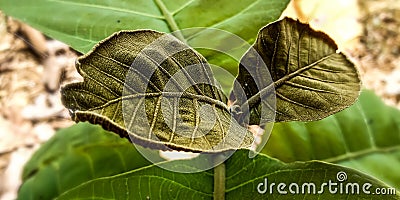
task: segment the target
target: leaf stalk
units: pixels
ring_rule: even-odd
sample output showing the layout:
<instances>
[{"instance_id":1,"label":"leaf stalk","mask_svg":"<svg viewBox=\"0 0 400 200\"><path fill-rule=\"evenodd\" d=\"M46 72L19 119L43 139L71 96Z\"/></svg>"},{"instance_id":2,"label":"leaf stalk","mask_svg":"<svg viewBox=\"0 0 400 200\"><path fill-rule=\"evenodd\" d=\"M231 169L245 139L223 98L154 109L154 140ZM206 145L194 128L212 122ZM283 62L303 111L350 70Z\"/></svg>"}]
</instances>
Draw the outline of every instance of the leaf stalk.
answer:
<instances>
[{"instance_id":1,"label":"leaf stalk","mask_svg":"<svg viewBox=\"0 0 400 200\"><path fill-rule=\"evenodd\" d=\"M225 187L226 167L224 162L223 162L219 164L214 168L214 186L213 199L216 200L224 200L225 198ZM224 156L220 154L219 154L215 156L214 162L220 162L218 161L222 158L224 158Z\"/></svg>"},{"instance_id":2,"label":"leaf stalk","mask_svg":"<svg viewBox=\"0 0 400 200\"><path fill-rule=\"evenodd\" d=\"M159 8L163 14L164 17L171 30L172 33L173 31L173 35L181 41L185 43L185 44L187 43L186 40L182 34L176 22L173 17L173 14L170 12L162 1L163 0L155 0L156 3Z\"/></svg>"}]
</instances>

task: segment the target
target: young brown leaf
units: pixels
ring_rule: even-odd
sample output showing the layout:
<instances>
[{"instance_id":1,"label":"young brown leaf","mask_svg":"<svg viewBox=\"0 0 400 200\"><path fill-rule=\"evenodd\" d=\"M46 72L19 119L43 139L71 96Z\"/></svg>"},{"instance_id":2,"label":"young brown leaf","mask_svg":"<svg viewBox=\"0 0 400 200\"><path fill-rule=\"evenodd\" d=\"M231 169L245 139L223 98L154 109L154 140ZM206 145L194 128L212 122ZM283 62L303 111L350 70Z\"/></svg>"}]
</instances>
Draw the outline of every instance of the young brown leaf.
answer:
<instances>
[{"instance_id":1,"label":"young brown leaf","mask_svg":"<svg viewBox=\"0 0 400 200\"><path fill-rule=\"evenodd\" d=\"M78 71L84 77L84 82L70 84L62 89L62 100L64 104L70 111L74 121L88 121L92 123L101 125L106 129L116 132L122 137L129 138L134 142L150 148L166 149L171 148L180 150L214 152L251 146L253 139L251 133L237 123L231 116L229 110L225 104L226 98L214 80L210 67L202 56L174 37L163 33L147 30L139 31L124 31L118 32L96 45L92 51L78 59L76 66Z\"/></svg>"},{"instance_id":2,"label":"young brown leaf","mask_svg":"<svg viewBox=\"0 0 400 200\"><path fill-rule=\"evenodd\" d=\"M353 63L347 59L344 54L337 52L338 48L334 41L324 33L314 30L307 24L288 18L284 19L270 24L260 30L258 37L252 49L247 52L242 59L237 80L244 89L245 95L241 95L236 92L240 84L235 84L234 91L236 104L241 105L243 113L250 113L250 124L263 124L271 120L270 113L261 110L271 110L275 107L268 98L276 94L276 112L275 121L310 121L322 119L346 108L355 102L361 89L359 75ZM272 81L268 81L268 77L272 77Z\"/></svg>"}]
</instances>

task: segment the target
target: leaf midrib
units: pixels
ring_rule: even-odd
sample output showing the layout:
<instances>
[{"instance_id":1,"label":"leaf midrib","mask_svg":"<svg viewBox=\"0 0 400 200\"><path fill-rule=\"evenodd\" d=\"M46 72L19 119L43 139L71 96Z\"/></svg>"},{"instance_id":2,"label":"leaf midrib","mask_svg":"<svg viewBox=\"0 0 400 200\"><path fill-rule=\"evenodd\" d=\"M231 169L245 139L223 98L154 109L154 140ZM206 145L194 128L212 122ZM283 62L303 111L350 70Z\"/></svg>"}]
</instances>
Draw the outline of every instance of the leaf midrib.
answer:
<instances>
[{"instance_id":1,"label":"leaf midrib","mask_svg":"<svg viewBox=\"0 0 400 200\"><path fill-rule=\"evenodd\" d=\"M400 150L400 145L396 145L394 146L386 147L378 148L380 147L369 148L357 151L349 152L347 152L344 154L326 159L325 159L322 161L333 163L337 163L343 161L349 160L364 156L369 155L376 153L386 153L398 150Z\"/></svg>"},{"instance_id":2,"label":"leaf midrib","mask_svg":"<svg viewBox=\"0 0 400 200\"><path fill-rule=\"evenodd\" d=\"M134 173L138 173L142 172L146 170L151 170L156 167L157 168L162 165L167 165L171 162L175 162L173 161L160 161L160 162L146 166L142 167L118 174L105 177L96 178L82 184L90 184L91 182L112 180L116 178L121 178L125 176L127 178L141 177L156 178L160 179L164 181L167 181L173 184L175 184L183 188L202 194L206 196L212 196L212 194L207 193L203 191L196 190L181 183L168 178L166 178L162 176L153 175L149 174L139 174L135 175ZM71 192L73 189L64 192L62 195L65 195Z\"/></svg>"},{"instance_id":3,"label":"leaf midrib","mask_svg":"<svg viewBox=\"0 0 400 200\"><path fill-rule=\"evenodd\" d=\"M119 8L114 7L110 6L104 6L93 4L82 3L74 2L70 2L62 0L47 0L50 2L56 2L64 4L74 5L79 6L93 8L97 8L106 10L110 10L119 12L132 14L139 15L145 17L147 17L159 19L164 19L164 17L141 12L135 11Z\"/></svg>"},{"instance_id":4,"label":"leaf midrib","mask_svg":"<svg viewBox=\"0 0 400 200\"><path fill-rule=\"evenodd\" d=\"M173 32L173 35L186 44L186 40L180 31L180 29L175 20L173 16L175 14L181 10L185 8L193 2L194 0L191 1L187 3L177 10L173 12L170 12L162 0L154 0L155 5L157 6L163 15L164 16L160 16L142 12L129 10L126 9L109 6L105 6L93 4L82 3L74 2L70 2L62 0L48 0L49 2L53 2L78 6L92 8L114 11L123 13L127 13L137 15L139 15L143 17L147 17L156 19L165 20L165 21L169 27L171 32ZM86 39L79 37L78 36L79 39L86 40Z\"/></svg>"},{"instance_id":5,"label":"leaf midrib","mask_svg":"<svg viewBox=\"0 0 400 200\"><path fill-rule=\"evenodd\" d=\"M154 0L156 5L163 14L165 20L168 25L173 33L173 35L186 44L187 43L186 40L180 31L180 30L173 16L173 13L168 10L166 6L163 2L162 0Z\"/></svg>"},{"instance_id":6,"label":"leaf midrib","mask_svg":"<svg viewBox=\"0 0 400 200\"><path fill-rule=\"evenodd\" d=\"M276 81L274 81L274 87L277 88L281 87L287 81L295 77L300 74L304 71L308 70L320 63L326 60L335 55L335 53L328 55L308 65L298 69L295 71L291 73L287 74L281 78Z\"/></svg>"},{"instance_id":7,"label":"leaf midrib","mask_svg":"<svg viewBox=\"0 0 400 200\"><path fill-rule=\"evenodd\" d=\"M247 100L241 107L246 112L249 110L253 109L256 105L258 105L261 100L261 94L267 92L272 88L270 87L275 87L275 90L279 88L283 85L284 85L286 81L288 81L293 78L300 74L304 71L308 70L315 66L319 63L324 61L335 55L336 54L330 54L310 64L300 68L295 71L288 74L275 81L269 85L265 87L258 92Z\"/></svg>"},{"instance_id":8,"label":"leaf midrib","mask_svg":"<svg viewBox=\"0 0 400 200\"><path fill-rule=\"evenodd\" d=\"M161 96L164 98L184 98L195 99L199 100L212 104L216 105L224 109L229 112L229 109L227 105L223 102L219 100L214 99L207 96L199 95L191 93L185 92L160 92L158 93L144 93L127 95L125 96L116 98L108 101L104 104L99 106L88 109L87 111L90 111L104 108L114 103L124 100L136 98L140 98L157 97Z\"/></svg>"}]
</instances>

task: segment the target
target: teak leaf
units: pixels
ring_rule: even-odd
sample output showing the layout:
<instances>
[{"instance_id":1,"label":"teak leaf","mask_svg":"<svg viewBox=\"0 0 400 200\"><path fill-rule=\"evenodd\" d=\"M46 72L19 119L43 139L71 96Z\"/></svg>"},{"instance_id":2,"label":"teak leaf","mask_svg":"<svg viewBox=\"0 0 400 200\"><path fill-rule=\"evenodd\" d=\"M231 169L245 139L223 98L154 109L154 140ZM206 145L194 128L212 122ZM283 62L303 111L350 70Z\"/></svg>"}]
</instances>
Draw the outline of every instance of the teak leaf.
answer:
<instances>
[{"instance_id":1,"label":"teak leaf","mask_svg":"<svg viewBox=\"0 0 400 200\"><path fill-rule=\"evenodd\" d=\"M220 0L216 1L208 0L117 0L110 1L75 0L0 0L0 9L6 14L19 19L53 38L64 42L76 50L86 54L96 44L104 38L118 31L125 30L150 29L168 33L184 29L196 27L215 28L223 30L239 36L250 43L254 42L258 30L266 24L278 19L290 0ZM210 63L223 67L232 73L236 73L237 61L233 62L229 57L224 57L222 53L210 52L204 55ZM183 36L192 47L206 40L213 40L217 43L225 39L207 31L186 33Z\"/></svg>"},{"instance_id":2,"label":"teak leaf","mask_svg":"<svg viewBox=\"0 0 400 200\"><path fill-rule=\"evenodd\" d=\"M24 167L22 178L23 183L20 187L18 193L18 199L23 200L52 199L80 184L97 178L120 174L121 173L147 166L152 164L137 151L132 144L127 141L120 138L114 133L106 131L99 126L88 123L78 123L67 128L59 130L50 140L40 146ZM160 158L160 161L164 160Z\"/></svg>"},{"instance_id":3,"label":"teak leaf","mask_svg":"<svg viewBox=\"0 0 400 200\"><path fill-rule=\"evenodd\" d=\"M211 70L205 59L199 54L171 35L149 30L127 31L118 32L96 45L92 51L78 59L76 65L78 72L84 77L84 82L70 84L62 89L62 100L64 104L70 111L74 121L88 121L95 124L100 124L107 130L114 131L120 135L144 146L162 149L170 148L191 151L197 151L214 152L251 146L253 139L252 134L236 122L231 116L228 108L225 103L226 98L212 76Z\"/></svg>"},{"instance_id":4,"label":"teak leaf","mask_svg":"<svg viewBox=\"0 0 400 200\"><path fill-rule=\"evenodd\" d=\"M248 158L249 150L239 150L226 161L226 186L225 195L226 199L320 199L371 199L375 197L382 199L400 199L399 194L381 195L374 194L377 188L389 188L386 184L372 177L352 169L324 162L317 161L286 163L261 154L252 159ZM92 180L82 184L60 195L57 199L183 199L213 199L213 179L211 170L197 173L175 173L156 166L152 165L117 175ZM167 161L161 164L184 168L189 166L193 160ZM202 159L202 155L194 159Z\"/></svg>"},{"instance_id":5,"label":"teak leaf","mask_svg":"<svg viewBox=\"0 0 400 200\"><path fill-rule=\"evenodd\" d=\"M358 73L353 63L347 59L345 55L337 52L337 44L324 33L314 30L307 24L288 18L270 24L260 30L257 40L253 46L254 50L250 49L242 58L237 79L245 91L246 97L235 94L238 105L248 105L250 110L250 124L259 124L260 118L262 123L268 120L268 116L262 116L260 112L262 104L269 102L262 99L276 94L276 112L275 121L309 121L321 119L348 107L357 99L360 89L360 81ZM274 83L264 80L269 70ZM263 70L264 65L268 70ZM247 68L243 66L252 66ZM266 105L272 107L275 105Z\"/></svg>"},{"instance_id":6,"label":"teak leaf","mask_svg":"<svg viewBox=\"0 0 400 200\"><path fill-rule=\"evenodd\" d=\"M364 90L361 94L357 102L347 109L319 121L311 122L293 122L279 123L275 124L267 144L262 151L262 152L286 162L317 160L321 160L342 165L356 169L373 176L400 190L400 174L398 170L400 163L400 110L387 105L376 95L372 91Z\"/></svg>"}]
</instances>

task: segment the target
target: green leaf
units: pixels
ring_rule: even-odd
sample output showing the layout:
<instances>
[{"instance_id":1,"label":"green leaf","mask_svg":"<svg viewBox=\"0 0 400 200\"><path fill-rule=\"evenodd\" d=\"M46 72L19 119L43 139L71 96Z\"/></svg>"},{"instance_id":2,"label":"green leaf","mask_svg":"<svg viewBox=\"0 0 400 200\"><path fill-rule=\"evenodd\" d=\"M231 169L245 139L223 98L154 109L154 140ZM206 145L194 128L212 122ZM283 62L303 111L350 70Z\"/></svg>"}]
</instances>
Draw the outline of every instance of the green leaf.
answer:
<instances>
[{"instance_id":1,"label":"green leaf","mask_svg":"<svg viewBox=\"0 0 400 200\"><path fill-rule=\"evenodd\" d=\"M68 190L82 183L96 178L108 176L143 167L151 164L135 150L132 144L114 134L104 130L99 126L86 123L80 123L59 131L47 142L39 148L24 167L22 179L23 183L19 190L18 199L51 199Z\"/></svg>"},{"instance_id":2,"label":"green leaf","mask_svg":"<svg viewBox=\"0 0 400 200\"><path fill-rule=\"evenodd\" d=\"M250 124L261 124L271 121L270 111L263 114L262 109L273 110L274 106L269 98L276 94L276 112L275 121L309 121L321 119L346 108L357 99L360 89L360 81L358 73L353 63L348 60L345 55L337 52L337 46L334 41L325 34L312 29L308 24L304 24L289 18L284 19L270 24L260 30L257 40L253 46L242 59L237 80L244 89L245 95L235 93L238 105L242 105L242 112L247 113L250 109ZM237 83L235 88L241 87ZM268 79L272 76L272 81Z\"/></svg>"},{"instance_id":3,"label":"green leaf","mask_svg":"<svg viewBox=\"0 0 400 200\"><path fill-rule=\"evenodd\" d=\"M299 122L277 123L275 124L269 140L263 151L265 153L286 162L314 160L322 160L343 165L354 168L376 177L388 184L400 190L400 174L398 168L400 165L400 111L395 108L385 105L372 91L364 90L361 94L358 102L349 108L345 110L320 121L305 123Z\"/></svg>"},{"instance_id":4,"label":"green leaf","mask_svg":"<svg viewBox=\"0 0 400 200\"><path fill-rule=\"evenodd\" d=\"M250 146L253 139L252 134L240 125L231 117L229 109L226 105L226 98L214 80L210 67L202 56L172 36L154 31L146 30L142 31L128 31L118 32L96 45L92 51L78 59L76 66L79 73L84 77L84 82L70 84L62 89L62 100L64 104L71 112L74 121L88 121L95 124L101 124L105 129L116 132L122 137L131 138L133 142L152 148L165 149L171 148L180 150L213 152Z\"/></svg>"},{"instance_id":5,"label":"green leaf","mask_svg":"<svg viewBox=\"0 0 400 200\"><path fill-rule=\"evenodd\" d=\"M169 32L196 27L207 27L221 29L237 35L250 43L254 42L257 32L263 25L278 19L290 0L221 0L217 1L207 0L133 0L129 1L119 0L110 1L74 0L0 0L0 9L6 14L17 18L31 25L51 37L64 42L82 53L86 53L101 40L115 32L122 30L151 29L163 32ZM222 39L210 32L198 30L184 35L189 45L203 43L204 40L208 41L213 40L218 44ZM224 57L222 53L211 52L205 57L214 64L223 66L235 74L237 64L234 60ZM245 49L240 55L244 53Z\"/></svg>"},{"instance_id":6,"label":"green leaf","mask_svg":"<svg viewBox=\"0 0 400 200\"><path fill-rule=\"evenodd\" d=\"M226 199L242 199L245 197L249 199L292 199L296 198L317 199L350 199L354 198L361 199L370 199L377 196L370 194L364 194L361 187L365 184L371 184L369 191L374 192L376 188L387 187L385 184L371 177L352 169L317 161L301 162L286 164L261 154L253 159L248 158L249 150L238 150L231 158L226 161ZM122 174L93 180L79 186L61 195L58 199L162 199L212 199L213 185L213 180L212 171L207 171L196 173L186 174L170 172L156 166L149 166ZM359 194L344 194L348 184L359 184ZM178 167L187 167L191 161L168 161L160 165L172 165ZM299 184L299 193L301 193L303 184L305 183L303 194L291 194L289 188L290 183ZM278 193L277 185L281 183L287 184L285 190L289 194L283 195ZM323 190L320 188L323 183L329 184L329 182L338 184L332 187L332 191L336 190L336 194L331 194L327 185L325 185ZM385 199L400 199L399 195L383 195L378 198ZM309 185L315 184L315 194L307 194ZM338 179L337 176L340 171L342 175L346 175L347 179ZM261 193L265 188L265 182L267 182L267 191L263 194L258 192L258 186ZM271 194L269 189L274 182L275 184ZM340 183L342 183L343 192L340 194ZM347 190L350 193L352 185L349 185ZM309 192L313 193L312 185ZM194 159L202 159L201 156ZM318 191L324 191L318 195Z\"/></svg>"}]
</instances>

